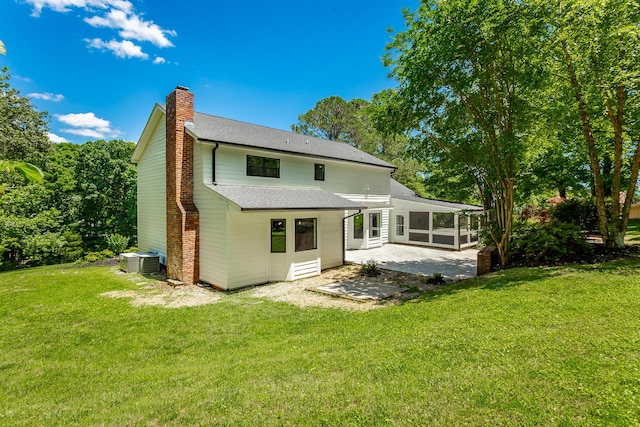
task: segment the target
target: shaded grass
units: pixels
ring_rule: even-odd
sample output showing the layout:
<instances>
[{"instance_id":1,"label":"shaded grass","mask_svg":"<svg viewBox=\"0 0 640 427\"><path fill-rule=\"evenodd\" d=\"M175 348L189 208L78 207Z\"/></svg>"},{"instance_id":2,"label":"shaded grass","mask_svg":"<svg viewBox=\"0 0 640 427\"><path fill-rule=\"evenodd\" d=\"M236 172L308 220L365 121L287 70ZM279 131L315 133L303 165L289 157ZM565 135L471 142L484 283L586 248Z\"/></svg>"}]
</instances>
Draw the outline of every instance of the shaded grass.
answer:
<instances>
[{"instance_id":1,"label":"shaded grass","mask_svg":"<svg viewBox=\"0 0 640 427\"><path fill-rule=\"evenodd\" d=\"M132 307L126 300L99 297L100 293L137 286L109 268L72 268L48 267L0 274L0 424L5 425L436 425L629 425L640 423L640 272L637 258L596 265L508 270L452 285L403 305L365 312L349 312L332 309L307 309L247 297L243 292L226 295L220 304L188 308Z\"/></svg>"},{"instance_id":2,"label":"shaded grass","mask_svg":"<svg viewBox=\"0 0 640 427\"><path fill-rule=\"evenodd\" d=\"M627 231L625 237L625 242L632 244L640 244L640 220L636 219L631 219L628 223Z\"/></svg>"}]
</instances>

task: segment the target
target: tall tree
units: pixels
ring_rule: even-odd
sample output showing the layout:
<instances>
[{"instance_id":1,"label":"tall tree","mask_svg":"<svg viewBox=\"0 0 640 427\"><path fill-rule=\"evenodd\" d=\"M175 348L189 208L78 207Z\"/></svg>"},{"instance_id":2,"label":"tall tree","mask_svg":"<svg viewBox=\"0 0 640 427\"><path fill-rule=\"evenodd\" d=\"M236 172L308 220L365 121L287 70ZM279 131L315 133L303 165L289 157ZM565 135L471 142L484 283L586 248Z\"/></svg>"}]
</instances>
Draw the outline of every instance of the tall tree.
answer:
<instances>
[{"instance_id":1,"label":"tall tree","mask_svg":"<svg viewBox=\"0 0 640 427\"><path fill-rule=\"evenodd\" d=\"M559 94L565 95L559 100L566 104L571 100L571 111L574 122L581 131L584 149L588 156L598 212L599 229L606 247L623 247L629 214L640 167L640 71L640 3L626 0L555 0L538 3L539 8L546 11L549 31L545 57ZM610 192L610 209L606 206Z\"/></svg>"},{"instance_id":2,"label":"tall tree","mask_svg":"<svg viewBox=\"0 0 640 427\"><path fill-rule=\"evenodd\" d=\"M330 140L354 144L356 121L356 114L358 101L354 102L348 102L338 96L333 96L319 100L312 109L299 116L297 124L292 125L292 130L298 133Z\"/></svg>"},{"instance_id":3,"label":"tall tree","mask_svg":"<svg viewBox=\"0 0 640 427\"><path fill-rule=\"evenodd\" d=\"M315 107L298 117L299 123L292 125L292 130L303 134L347 143L399 167L393 177L397 180L420 194L424 194L424 188L421 175L423 168L420 163L409 155L407 139L400 135L384 135L377 130L374 121L375 111L369 101L358 99L347 101L337 96L332 96L318 101Z\"/></svg>"},{"instance_id":4,"label":"tall tree","mask_svg":"<svg viewBox=\"0 0 640 427\"><path fill-rule=\"evenodd\" d=\"M118 140L106 141L99 140L85 143L79 148L75 174L75 180L77 184L77 194L81 197L79 229L87 246L91 248L101 248L107 235L116 233L129 237L135 236L136 224L136 170L135 165L131 163L130 158L135 147L135 143Z\"/></svg>"},{"instance_id":5,"label":"tall tree","mask_svg":"<svg viewBox=\"0 0 640 427\"><path fill-rule=\"evenodd\" d=\"M47 113L37 111L28 98L21 96L19 91L10 85L10 74L8 68L4 67L0 71L0 159L27 162L32 163L38 166L43 166L46 157L52 149L52 145L47 136L49 117Z\"/></svg>"},{"instance_id":6,"label":"tall tree","mask_svg":"<svg viewBox=\"0 0 640 427\"><path fill-rule=\"evenodd\" d=\"M531 60L534 46L531 42L536 36L533 15L526 4L515 0L424 0L416 12L405 11L406 30L396 35L387 48L385 63L392 68L391 74L398 81L398 87L391 96L387 93L380 99L387 110L384 126L410 135L428 159L447 158L462 165L475 182L488 212L488 230L504 264L508 261L508 244L512 228L515 193L520 171L521 160L526 149L526 130L532 117L533 110L529 101L531 88L535 87L539 73Z\"/></svg>"}]
</instances>

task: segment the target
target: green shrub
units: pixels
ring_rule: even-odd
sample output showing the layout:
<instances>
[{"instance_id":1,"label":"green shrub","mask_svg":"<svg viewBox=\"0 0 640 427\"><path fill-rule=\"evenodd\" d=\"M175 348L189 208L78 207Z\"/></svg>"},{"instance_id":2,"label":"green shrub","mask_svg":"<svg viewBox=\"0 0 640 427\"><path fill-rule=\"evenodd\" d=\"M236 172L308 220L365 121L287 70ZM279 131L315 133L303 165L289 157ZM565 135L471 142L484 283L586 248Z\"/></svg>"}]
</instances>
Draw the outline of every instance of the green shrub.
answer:
<instances>
[{"instance_id":1,"label":"green shrub","mask_svg":"<svg viewBox=\"0 0 640 427\"><path fill-rule=\"evenodd\" d=\"M94 262L98 261L112 258L115 256L114 252L108 249L98 252L91 252L85 255L84 257L84 261L90 262Z\"/></svg>"},{"instance_id":2,"label":"green shrub","mask_svg":"<svg viewBox=\"0 0 640 427\"><path fill-rule=\"evenodd\" d=\"M116 233L117 234L112 234L107 237L107 248L116 254L121 254L127 247L129 243L129 238Z\"/></svg>"},{"instance_id":3,"label":"green shrub","mask_svg":"<svg viewBox=\"0 0 640 427\"><path fill-rule=\"evenodd\" d=\"M443 275L441 273L437 272L436 272L425 281L429 284L441 285L446 283Z\"/></svg>"},{"instance_id":4,"label":"green shrub","mask_svg":"<svg viewBox=\"0 0 640 427\"><path fill-rule=\"evenodd\" d=\"M594 198L584 198L582 199L570 199L558 204L550 209L549 213L552 219L564 223L569 223L577 225L584 231L594 231L598 230L598 218L597 209Z\"/></svg>"},{"instance_id":5,"label":"green shrub","mask_svg":"<svg viewBox=\"0 0 640 427\"><path fill-rule=\"evenodd\" d=\"M42 265L73 261L79 258L82 254L82 239L78 234L70 232L59 233L55 232L27 236L23 242L23 255L25 260L28 265Z\"/></svg>"},{"instance_id":6,"label":"green shrub","mask_svg":"<svg viewBox=\"0 0 640 427\"><path fill-rule=\"evenodd\" d=\"M364 276L373 277L377 276L382 273L381 272L375 260L372 259L361 265L359 272L359 274Z\"/></svg>"},{"instance_id":7,"label":"green shrub","mask_svg":"<svg viewBox=\"0 0 640 427\"><path fill-rule=\"evenodd\" d=\"M525 222L517 222L512 233L510 244L511 261L515 263L522 262L540 264L550 264L580 260L584 256L589 255L593 252L593 248L587 241L579 226L574 224L557 221L551 221L544 224L529 221Z\"/></svg>"}]
</instances>

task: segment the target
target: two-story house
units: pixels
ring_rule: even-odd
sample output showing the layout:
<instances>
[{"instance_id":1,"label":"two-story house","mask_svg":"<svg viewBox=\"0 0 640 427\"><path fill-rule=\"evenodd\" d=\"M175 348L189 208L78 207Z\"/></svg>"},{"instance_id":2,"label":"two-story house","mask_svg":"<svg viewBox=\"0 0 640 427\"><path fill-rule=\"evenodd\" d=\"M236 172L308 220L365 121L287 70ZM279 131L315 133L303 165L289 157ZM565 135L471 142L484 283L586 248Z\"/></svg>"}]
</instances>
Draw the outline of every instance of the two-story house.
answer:
<instances>
[{"instance_id":1,"label":"two-story house","mask_svg":"<svg viewBox=\"0 0 640 427\"><path fill-rule=\"evenodd\" d=\"M222 289L233 289L272 281L291 280L319 274L321 270L344 264L344 249L376 247L388 242L391 204L391 176L394 166L349 145L194 112L194 95L180 86L166 98L166 105L155 105L132 157L138 166L138 245L140 250L159 254L167 269L167 277L186 283L206 282Z\"/></svg>"}]
</instances>

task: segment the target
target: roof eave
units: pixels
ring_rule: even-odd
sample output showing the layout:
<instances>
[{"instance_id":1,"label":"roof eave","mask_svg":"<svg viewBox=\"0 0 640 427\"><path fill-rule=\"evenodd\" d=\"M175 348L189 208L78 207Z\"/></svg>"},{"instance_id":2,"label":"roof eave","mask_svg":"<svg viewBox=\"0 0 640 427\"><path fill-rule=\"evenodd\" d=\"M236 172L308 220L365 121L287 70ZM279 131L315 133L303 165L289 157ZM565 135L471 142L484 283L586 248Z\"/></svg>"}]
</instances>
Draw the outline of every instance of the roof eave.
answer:
<instances>
[{"instance_id":1,"label":"roof eave","mask_svg":"<svg viewBox=\"0 0 640 427\"><path fill-rule=\"evenodd\" d=\"M388 169L397 170L395 166L387 163L386 165L373 163L364 161L360 161L326 156L309 154L263 147L258 147L251 145L232 142L208 139L199 137L191 130L187 129L187 132L201 143L219 144L223 144L256 150L281 153L286 154L312 158L316 158L360 164L384 168Z\"/></svg>"},{"instance_id":2,"label":"roof eave","mask_svg":"<svg viewBox=\"0 0 640 427\"><path fill-rule=\"evenodd\" d=\"M132 154L131 159L132 162L137 163L142 156L160 119L166 114L165 109L161 105L156 103L149 117L141 135Z\"/></svg>"}]
</instances>

